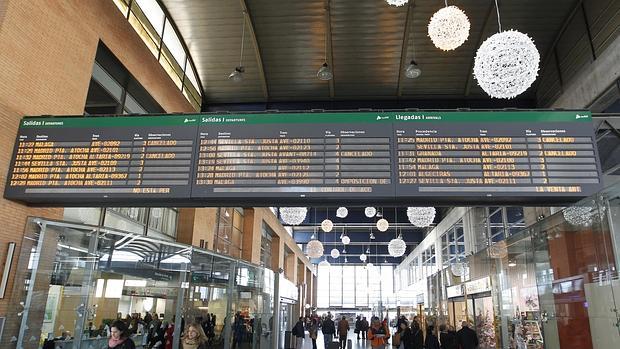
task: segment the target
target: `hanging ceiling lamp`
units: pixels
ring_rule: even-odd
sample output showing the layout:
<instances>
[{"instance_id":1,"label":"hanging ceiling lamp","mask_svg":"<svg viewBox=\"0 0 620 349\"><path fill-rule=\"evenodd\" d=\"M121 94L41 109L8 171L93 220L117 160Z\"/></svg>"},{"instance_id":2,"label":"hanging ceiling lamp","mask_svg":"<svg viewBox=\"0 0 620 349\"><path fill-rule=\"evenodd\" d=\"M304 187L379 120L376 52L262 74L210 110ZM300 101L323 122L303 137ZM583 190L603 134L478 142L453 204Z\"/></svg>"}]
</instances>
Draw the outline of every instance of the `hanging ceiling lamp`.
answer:
<instances>
[{"instance_id":1,"label":"hanging ceiling lamp","mask_svg":"<svg viewBox=\"0 0 620 349\"><path fill-rule=\"evenodd\" d=\"M327 55L328 45L328 30L327 28L329 24L329 17L330 15L328 6L325 9L327 13L326 15L325 30L325 34L324 57L324 62L319 70L318 69L317 75L318 79L324 81L328 81L333 79L333 72L331 68L328 63Z\"/></svg>"},{"instance_id":2,"label":"hanging ceiling lamp","mask_svg":"<svg viewBox=\"0 0 620 349\"><path fill-rule=\"evenodd\" d=\"M387 3L392 6L396 6L399 7L404 5L408 3L409 0L386 0Z\"/></svg>"},{"instance_id":3,"label":"hanging ceiling lamp","mask_svg":"<svg viewBox=\"0 0 620 349\"><path fill-rule=\"evenodd\" d=\"M367 255L363 253L359 256L359 257L362 262L365 262L367 259Z\"/></svg>"},{"instance_id":4,"label":"hanging ceiling lamp","mask_svg":"<svg viewBox=\"0 0 620 349\"><path fill-rule=\"evenodd\" d=\"M374 264L371 262L370 262L366 264L367 269L370 269L374 267Z\"/></svg>"},{"instance_id":5,"label":"hanging ceiling lamp","mask_svg":"<svg viewBox=\"0 0 620 349\"><path fill-rule=\"evenodd\" d=\"M502 31L499 13L496 0L496 4L499 28L499 32L486 39L478 49L476 53L473 72L475 78L482 89L490 96L494 98L513 98L527 90L536 79L539 68L540 55L531 38L527 35L514 30Z\"/></svg>"},{"instance_id":6,"label":"hanging ceiling lamp","mask_svg":"<svg viewBox=\"0 0 620 349\"><path fill-rule=\"evenodd\" d=\"M375 207L366 207L364 211L366 217L371 218L375 216L377 212L377 211Z\"/></svg>"},{"instance_id":7,"label":"hanging ceiling lamp","mask_svg":"<svg viewBox=\"0 0 620 349\"><path fill-rule=\"evenodd\" d=\"M280 217L282 222L288 225L298 225L302 223L305 219L307 214L307 207L279 207Z\"/></svg>"},{"instance_id":8,"label":"hanging ceiling lamp","mask_svg":"<svg viewBox=\"0 0 620 349\"><path fill-rule=\"evenodd\" d=\"M333 222L329 219L324 219L321 224L321 228L324 232L328 232L332 231L333 227Z\"/></svg>"},{"instance_id":9,"label":"hanging ceiling lamp","mask_svg":"<svg viewBox=\"0 0 620 349\"><path fill-rule=\"evenodd\" d=\"M246 12L244 11L243 13L242 32L241 46L240 55L240 59L239 64L234 70L228 77L228 79L236 83L243 82L245 69L242 63L243 59L244 46L245 36L245 20Z\"/></svg>"},{"instance_id":10,"label":"hanging ceiling lamp","mask_svg":"<svg viewBox=\"0 0 620 349\"><path fill-rule=\"evenodd\" d=\"M349 237L345 235L341 238L341 242L345 245L351 244L350 243L351 241Z\"/></svg>"},{"instance_id":11,"label":"hanging ceiling lamp","mask_svg":"<svg viewBox=\"0 0 620 349\"><path fill-rule=\"evenodd\" d=\"M403 256L406 250L406 243L403 241L401 236L400 235L396 238L391 240L388 245L388 251L391 257L399 257Z\"/></svg>"},{"instance_id":12,"label":"hanging ceiling lamp","mask_svg":"<svg viewBox=\"0 0 620 349\"><path fill-rule=\"evenodd\" d=\"M325 259L321 261L318 265L318 266L325 267L329 267L331 264Z\"/></svg>"},{"instance_id":13,"label":"hanging ceiling lamp","mask_svg":"<svg viewBox=\"0 0 620 349\"><path fill-rule=\"evenodd\" d=\"M592 225L594 216L592 212L593 207L585 206L571 206L564 209L563 214L564 219L571 225L579 227L588 227Z\"/></svg>"},{"instance_id":14,"label":"hanging ceiling lamp","mask_svg":"<svg viewBox=\"0 0 620 349\"><path fill-rule=\"evenodd\" d=\"M462 10L455 6L447 6L447 0L445 2L446 6L438 11L432 16L428 25L428 34L435 46L440 49L445 51L454 50L463 44L467 39L469 35L470 23L467 16Z\"/></svg>"},{"instance_id":15,"label":"hanging ceiling lamp","mask_svg":"<svg viewBox=\"0 0 620 349\"><path fill-rule=\"evenodd\" d=\"M389 223L386 219L382 218L383 219L378 220L376 224L377 229L382 232L383 232L387 231L389 227Z\"/></svg>"},{"instance_id":16,"label":"hanging ceiling lamp","mask_svg":"<svg viewBox=\"0 0 620 349\"><path fill-rule=\"evenodd\" d=\"M334 248L330 251L330 253L331 257L335 259L339 257L340 255L340 251L338 249Z\"/></svg>"},{"instance_id":17,"label":"hanging ceiling lamp","mask_svg":"<svg viewBox=\"0 0 620 349\"><path fill-rule=\"evenodd\" d=\"M436 209L433 207L407 207L407 216L411 224L417 227L428 227L433 221L435 217L436 213Z\"/></svg>"},{"instance_id":18,"label":"hanging ceiling lamp","mask_svg":"<svg viewBox=\"0 0 620 349\"><path fill-rule=\"evenodd\" d=\"M324 249L323 244L318 240L314 239L310 241L309 241L306 247L306 251L308 258L320 258L324 253Z\"/></svg>"},{"instance_id":19,"label":"hanging ceiling lamp","mask_svg":"<svg viewBox=\"0 0 620 349\"><path fill-rule=\"evenodd\" d=\"M343 218L347 217L348 213L348 209L345 207L339 207L336 212L336 216L339 218Z\"/></svg>"},{"instance_id":20,"label":"hanging ceiling lamp","mask_svg":"<svg viewBox=\"0 0 620 349\"><path fill-rule=\"evenodd\" d=\"M405 76L408 78L413 79L417 78L421 75L422 71L421 70L414 60L412 60L409 65L405 68Z\"/></svg>"}]
</instances>

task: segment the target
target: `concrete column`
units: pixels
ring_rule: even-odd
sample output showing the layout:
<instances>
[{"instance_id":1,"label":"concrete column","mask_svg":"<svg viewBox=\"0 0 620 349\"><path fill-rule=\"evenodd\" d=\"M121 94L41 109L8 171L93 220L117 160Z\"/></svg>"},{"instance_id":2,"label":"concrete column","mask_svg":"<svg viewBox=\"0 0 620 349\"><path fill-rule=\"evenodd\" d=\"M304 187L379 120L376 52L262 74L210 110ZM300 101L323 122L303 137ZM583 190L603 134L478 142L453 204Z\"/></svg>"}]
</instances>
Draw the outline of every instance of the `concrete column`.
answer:
<instances>
[{"instance_id":1,"label":"concrete column","mask_svg":"<svg viewBox=\"0 0 620 349\"><path fill-rule=\"evenodd\" d=\"M285 276L287 279L295 284L299 284L297 282L297 274L298 272L297 267L298 259L297 257L294 253L290 252L286 255L284 263L285 263Z\"/></svg>"}]
</instances>

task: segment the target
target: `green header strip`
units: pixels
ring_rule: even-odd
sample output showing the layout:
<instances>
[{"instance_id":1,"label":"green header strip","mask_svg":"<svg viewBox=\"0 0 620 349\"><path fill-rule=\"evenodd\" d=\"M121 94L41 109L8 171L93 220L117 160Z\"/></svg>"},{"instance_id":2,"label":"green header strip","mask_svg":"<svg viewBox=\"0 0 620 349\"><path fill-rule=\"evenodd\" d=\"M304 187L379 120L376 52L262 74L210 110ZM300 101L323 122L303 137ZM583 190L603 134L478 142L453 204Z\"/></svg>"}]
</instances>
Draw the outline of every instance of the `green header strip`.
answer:
<instances>
[{"instance_id":1,"label":"green header strip","mask_svg":"<svg viewBox=\"0 0 620 349\"><path fill-rule=\"evenodd\" d=\"M159 126L183 126L230 124L297 124L308 123L312 124L323 123L388 123L411 122L447 122L452 123L465 122L469 123L510 122L591 122L591 113L587 111L456 111L420 111L410 112L397 112L301 113L251 114L197 114L175 115L160 115L129 117L125 116L111 117L29 117L21 120L21 127L30 128L100 127L136 127Z\"/></svg>"}]
</instances>

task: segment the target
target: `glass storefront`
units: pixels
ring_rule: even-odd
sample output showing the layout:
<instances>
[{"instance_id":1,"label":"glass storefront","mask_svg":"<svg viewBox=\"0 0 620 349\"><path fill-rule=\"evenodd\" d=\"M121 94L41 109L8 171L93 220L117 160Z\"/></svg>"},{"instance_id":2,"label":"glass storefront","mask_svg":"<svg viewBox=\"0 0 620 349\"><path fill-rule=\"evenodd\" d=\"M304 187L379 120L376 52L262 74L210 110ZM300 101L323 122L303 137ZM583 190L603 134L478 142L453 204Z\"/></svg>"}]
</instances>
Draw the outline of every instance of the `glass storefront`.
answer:
<instances>
[{"instance_id":1,"label":"glass storefront","mask_svg":"<svg viewBox=\"0 0 620 349\"><path fill-rule=\"evenodd\" d=\"M274 273L267 269L189 246L100 227L30 218L21 248L15 280L12 304L7 321L5 332L13 330L17 335L12 338L4 336L1 348L24 348L61 347L65 349L100 348L106 343L112 321L122 318L129 326L135 343L139 348L154 340L158 328L165 328L174 348L178 348L179 335L184 325L191 321L200 322L209 338L209 348L228 348L232 342L232 325L244 328L237 348L265 349L272 347L274 305Z\"/></svg>"},{"instance_id":2,"label":"glass storefront","mask_svg":"<svg viewBox=\"0 0 620 349\"><path fill-rule=\"evenodd\" d=\"M603 349L620 347L620 315L618 311L620 284L618 273L618 244L620 233L618 227L620 208L620 187L616 186L554 214L519 232L515 233L468 258L468 266L473 280L484 275L490 275L490 291L479 297L453 298L450 320L456 322L463 298L467 301L466 306L469 320L475 327L481 339L481 347L519 349L599 348ZM449 294L455 294L454 288L447 288Z\"/></svg>"}]
</instances>

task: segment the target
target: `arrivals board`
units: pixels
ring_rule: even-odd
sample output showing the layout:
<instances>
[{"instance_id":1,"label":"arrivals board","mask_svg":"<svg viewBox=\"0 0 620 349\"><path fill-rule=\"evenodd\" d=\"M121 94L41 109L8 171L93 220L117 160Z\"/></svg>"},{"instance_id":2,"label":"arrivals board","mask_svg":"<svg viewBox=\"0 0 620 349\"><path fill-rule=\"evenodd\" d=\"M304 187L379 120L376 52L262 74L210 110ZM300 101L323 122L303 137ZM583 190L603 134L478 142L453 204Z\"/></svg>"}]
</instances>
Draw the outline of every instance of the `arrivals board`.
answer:
<instances>
[{"instance_id":1,"label":"arrivals board","mask_svg":"<svg viewBox=\"0 0 620 349\"><path fill-rule=\"evenodd\" d=\"M35 204L60 205L98 204L135 205L260 205L344 203L409 204L480 204L488 202L510 204L566 203L590 195L601 189L599 161L589 111L416 111L408 112L231 114L206 114L149 116L24 118L21 123L5 190L5 198Z\"/></svg>"}]
</instances>

